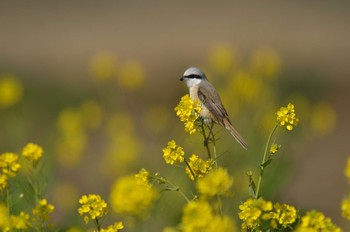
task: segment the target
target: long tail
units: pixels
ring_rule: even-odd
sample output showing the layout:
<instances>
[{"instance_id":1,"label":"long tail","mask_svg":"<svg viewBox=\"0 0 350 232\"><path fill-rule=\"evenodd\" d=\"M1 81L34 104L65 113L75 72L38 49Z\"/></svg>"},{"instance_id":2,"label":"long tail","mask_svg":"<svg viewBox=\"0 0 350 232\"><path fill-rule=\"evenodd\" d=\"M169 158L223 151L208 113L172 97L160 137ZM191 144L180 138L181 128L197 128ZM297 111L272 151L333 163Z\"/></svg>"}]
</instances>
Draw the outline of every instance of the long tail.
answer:
<instances>
[{"instance_id":1,"label":"long tail","mask_svg":"<svg viewBox=\"0 0 350 232\"><path fill-rule=\"evenodd\" d=\"M229 120L225 119L223 120L224 126L225 128L230 131L230 133L243 148L247 150L248 149L248 145L246 141L243 138L235 129L232 125Z\"/></svg>"}]
</instances>

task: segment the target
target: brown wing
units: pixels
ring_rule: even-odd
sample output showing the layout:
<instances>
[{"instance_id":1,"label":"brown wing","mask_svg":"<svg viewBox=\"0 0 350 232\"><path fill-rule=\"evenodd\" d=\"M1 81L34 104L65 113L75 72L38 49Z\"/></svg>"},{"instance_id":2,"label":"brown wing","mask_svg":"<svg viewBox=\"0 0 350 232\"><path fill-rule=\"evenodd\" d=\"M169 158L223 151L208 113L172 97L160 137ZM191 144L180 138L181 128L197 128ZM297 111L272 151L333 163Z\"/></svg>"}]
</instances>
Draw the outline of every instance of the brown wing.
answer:
<instances>
[{"instance_id":1,"label":"brown wing","mask_svg":"<svg viewBox=\"0 0 350 232\"><path fill-rule=\"evenodd\" d=\"M225 119L225 118L229 121L227 112L221 102L221 100L219 96L213 86L208 82L206 84L206 88L203 88L203 86L199 86L198 91L198 97L205 107L209 110L212 115L215 122L225 127L223 119Z\"/></svg>"},{"instance_id":2,"label":"brown wing","mask_svg":"<svg viewBox=\"0 0 350 232\"><path fill-rule=\"evenodd\" d=\"M200 100L204 105L210 112L212 116L214 121L229 130L231 134L237 141L237 142L241 144L244 149L248 149L248 145L241 135L238 133L232 125L230 121L227 113L224 107L221 102L221 100L214 88L210 83L206 83L206 88L203 88L203 86L199 86L198 91L198 97Z\"/></svg>"}]
</instances>

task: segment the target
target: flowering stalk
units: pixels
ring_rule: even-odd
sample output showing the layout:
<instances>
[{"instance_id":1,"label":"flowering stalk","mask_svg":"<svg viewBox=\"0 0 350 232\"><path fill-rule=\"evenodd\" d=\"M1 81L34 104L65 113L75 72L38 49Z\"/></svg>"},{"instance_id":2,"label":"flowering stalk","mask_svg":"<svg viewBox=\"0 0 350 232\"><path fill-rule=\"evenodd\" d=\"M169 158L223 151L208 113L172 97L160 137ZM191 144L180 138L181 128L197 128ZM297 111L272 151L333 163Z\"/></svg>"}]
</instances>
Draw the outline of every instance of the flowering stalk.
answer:
<instances>
[{"instance_id":1,"label":"flowering stalk","mask_svg":"<svg viewBox=\"0 0 350 232\"><path fill-rule=\"evenodd\" d=\"M187 160L185 158L184 160L185 162L187 167L189 168L190 172L193 177L193 180L196 181L196 177L194 172L191 167L191 166Z\"/></svg>"},{"instance_id":2,"label":"flowering stalk","mask_svg":"<svg viewBox=\"0 0 350 232\"><path fill-rule=\"evenodd\" d=\"M150 176L150 179L153 179L157 181L159 185L164 185L165 187L166 188L162 191L175 191L179 193L186 201L188 204L190 201L183 191L180 188L180 187L174 184L165 178L161 176L157 173L153 176ZM185 162L187 162L186 160Z\"/></svg>"},{"instance_id":3,"label":"flowering stalk","mask_svg":"<svg viewBox=\"0 0 350 232\"><path fill-rule=\"evenodd\" d=\"M255 199L258 199L259 197L259 192L261 185L263 175L265 167L268 165L271 160L266 158L268 157L267 156L268 150L272 137L278 126L278 124L276 124L271 132L269 136L266 144L262 161L259 166L260 168L260 173L257 186L255 193Z\"/></svg>"}]
</instances>

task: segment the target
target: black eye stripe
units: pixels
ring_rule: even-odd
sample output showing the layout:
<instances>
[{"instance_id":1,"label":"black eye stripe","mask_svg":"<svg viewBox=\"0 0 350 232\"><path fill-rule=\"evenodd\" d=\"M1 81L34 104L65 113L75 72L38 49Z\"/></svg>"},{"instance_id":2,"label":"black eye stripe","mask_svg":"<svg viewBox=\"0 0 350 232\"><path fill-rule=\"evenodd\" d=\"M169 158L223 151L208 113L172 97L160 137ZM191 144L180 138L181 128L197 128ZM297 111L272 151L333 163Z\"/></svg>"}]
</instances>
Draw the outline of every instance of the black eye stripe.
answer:
<instances>
[{"instance_id":1,"label":"black eye stripe","mask_svg":"<svg viewBox=\"0 0 350 232\"><path fill-rule=\"evenodd\" d=\"M185 76L186 78L193 79L201 79L202 77L200 75L192 74L190 75Z\"/></svg>"}]
</instances>

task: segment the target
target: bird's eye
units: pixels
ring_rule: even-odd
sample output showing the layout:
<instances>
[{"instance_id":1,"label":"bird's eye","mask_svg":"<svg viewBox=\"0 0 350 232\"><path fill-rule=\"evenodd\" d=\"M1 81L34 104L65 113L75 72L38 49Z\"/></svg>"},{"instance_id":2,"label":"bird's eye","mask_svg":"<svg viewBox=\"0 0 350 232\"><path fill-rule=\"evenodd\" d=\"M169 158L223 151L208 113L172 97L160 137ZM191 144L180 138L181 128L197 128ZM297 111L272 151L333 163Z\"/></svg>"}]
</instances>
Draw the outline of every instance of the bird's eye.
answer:
<instances>
[{"instance_id":1,"label":"bird's eye","mask_svg":"<svg viewBox=\"0 0 350 232\"><path fill-rule=\"evenodd\" d=\"M193 74L189 74L191 75L186 76L187 78L192 79L201 79L201 76L199 75Z\"/></svg>"}]
</instances>

